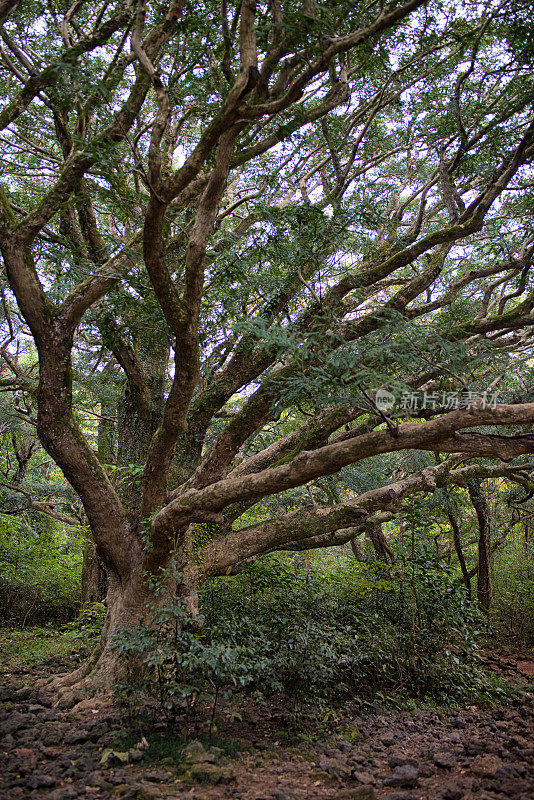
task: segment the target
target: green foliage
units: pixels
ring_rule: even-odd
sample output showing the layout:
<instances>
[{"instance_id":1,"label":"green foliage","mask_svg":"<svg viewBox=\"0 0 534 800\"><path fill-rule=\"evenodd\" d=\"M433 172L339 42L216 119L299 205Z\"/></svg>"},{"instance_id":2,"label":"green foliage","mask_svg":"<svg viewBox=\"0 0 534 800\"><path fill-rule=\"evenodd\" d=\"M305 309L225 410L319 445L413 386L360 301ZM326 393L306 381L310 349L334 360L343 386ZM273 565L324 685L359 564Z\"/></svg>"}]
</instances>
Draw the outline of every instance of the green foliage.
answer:
<instances>
[{"instance_id":1,"label":"green foliage","mask_svg":"<svg viewBox=\"0 0 534 800\"><path fill-rule=\"evenodd\" d=\"M173 722L181 712L185 712L185 735L192 709L199 698L214 694L212 721L210 725L210 736L213 730L213 717L220 690L245 685L252 680L254 665L249 648L239 645L234 637L226 641L212 641L199 630L199 621L190 617L179 597L161 602L168 581L179 581L180 575L171 569L163 572L159 579L150 581L156 600L147 604L145 614L136 626L114 631L112 644L127 666L128 678L115 686L116 696L123 702L138 703L139 695L155 699L169 720Z\"/></svg>"},{"instance_id":2,"label":"green foliage","mask_svg":"<svg viewBox=\"0 0 534 800\"><path fill-rule=\"evenodd\" d=\"M345 701L401 694L429 700L460 700L481 691L485 686L476 656L477 639L481 631L476 610L468 605L450 570L421 556L409 565L403 562L389 571L382 565L359 563L342 558L335 564L304 565L303 559L264 559L230 582L213 580L202 591L202 617L191 619L179 598L162 601L165 580L156 582L157 602L150 604L140 625L114 633L113 644L127 665L127 678L115 687L118 699L138 708L140 695L155 701L172 723L181 716L186 734L197 699L212 697L211 734L219 692L255 689L266 695L284 691L295 709L309 702L320 705Z\"/></svg>"},{"instance_id":3,"label":"green foliage","mask_svg":"<svg viewBox=\"0 0 534 800\"><path fill-rule=\"evenodd\" d=\"M106 609L104 604L100 602L91 602L83 605L77 617L65 626L65 631L70 633L73 638L78 638L84 641L88 641L97 637L101 634L106 614Z\"/></svg>"},{"instance_id":4,"label":"green foliage","mask_svg":"<svg viewBox=\"0 0 534 800\"><path fill-rule=\"evenodd\" d=\"M498 641L505 647L534 648L534 554L525 542L519 537L495 556L493 568L494 603L491 613L491 628Z\"/></svg>"},{"instance_id":5,"label":"green foliage","mask_svg":"<svg viewBox=\"0 0 534 800\"><path fill-rule=\"evenodd\" d=\"M8 670L23 667L30 667L46 659L52 661L60 661L71 656L74 651L86 654L85 647L81 647L80 637L73 632L68 630L62 632L50 627L29 626L22 629L0 627L0 650L2 654L2 666Z\"/></svg>"},{"instance_id":6,"label":"green foliage","mask_svg":"<svg viewBox=\"0 0 534 800\"><path fill-rule=\"evenodd\" d=\"M82 540L77 534L42 516L33 519L31 526L22 518L0 514L0 618L22 625L47 622L53 620L57 623L66 622L74 617L79 607L82 558Z\"/></svg>"},{"instance_id":7,"label":"green foliage","mask_svg":"<svg viewBox=\"0 0 534 800\"><path fill-rule=\"evenodd\" d=\"M476 646L481 624L476 611L468 604L451 571L443 564L436 565L423 554L409 565L403 561L393 568L341 559L335 567L305 569L300 561L265 560L234 580L232 588L217 582L203 592L203 609L211 642L238 641L246 645L253 654L257 685L266 693L284 689L296 702L313 699L323 702L372 694L383 689L421 697L459 699L480 688L482 677L477 665Z\"/></svg>"}]
</instances>

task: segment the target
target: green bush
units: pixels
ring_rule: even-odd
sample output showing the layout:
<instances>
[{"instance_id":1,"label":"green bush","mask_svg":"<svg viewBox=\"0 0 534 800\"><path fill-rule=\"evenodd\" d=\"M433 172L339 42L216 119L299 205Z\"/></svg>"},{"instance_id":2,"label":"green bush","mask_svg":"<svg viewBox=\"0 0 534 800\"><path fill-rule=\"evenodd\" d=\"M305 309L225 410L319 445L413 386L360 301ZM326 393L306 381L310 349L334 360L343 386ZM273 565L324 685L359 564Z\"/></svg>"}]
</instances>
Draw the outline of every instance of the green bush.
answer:
<instances>
[{"instance_id":1,"label":"green bush","mask_svg":"<svg viewBox=\"0 0 534 800\"><path fill-rule=\"evenodd\" d=\"M493 571L494 602L490 618L492 631L499 643L509 647L534 648L534 551L526 549L523 538L511 541L503 550L494 556Z\"/></svg>"},{"instance_id":2,"label":"green bush","mask_svg":"<svg viewBox=\"0 0 534 800\"><path fill-rule=\"evenodd\" d=\"M106 608L104 604L100 602L88 602L82 606L77 617L66 625L64 629L66 633L70 633L70 638L78 638L85 641L93 639L101 635L102 630L106 615Z\"/></svg>"},{"instance_id":3,"label":"green bush","mask_svg":"<svg viewBox=\"0 0 534 800\"><path fill-rule=\"evenodd\" d=\"M81 538L77 534L49 520L34 519L31 527L22 519L0 513L0 619L19 625L45 624L52 621L59 624L67 622L77 615L80 605L80 587L82 556Z\"/></svg>"},{"instance_id":4,"label":"green bush","mask_svg":"<svg viewBox=\"0 0 534 800\"><path fill-rule=\"evenodd\" d=\"M161 606L157 601L147 604L146 613L139 626L115 631L112 644L123 658L127 668L126 679L114 686L116 698L132 710L138 709L140 695L155 701L171 723L180 715L185 716L184 733L186 737L191 710L200 698L212 696L212 711L209 735L213 732L215 710L221 690L229 687L244 686L252 680L254 665L249 649L235 643L235 639L225 642L211 642L198 631L199 620L192 619L187 613L179 597ZM165 572L159 580L150 581L157 597L169 575Z\"/></svg>"},{"instance_id":5,"label":"green bush","mask_svg":"<svg viewBox=\"0 0 534 800\"><path fill-rule=\"evenodd\" d=\"M258 686L265 692L284 689L295 703L305 699L333 701L368 695L381 691L437 699L458 699L480 689L482 676L478 666L477 641L484 628L477 610L466 601L465 594L448 567L435 564L423 554L409 564L402 562L392 568L343 560L333 567L305 569L301 562L276 559L265 560L234 580L232 586L217 580L202 591L202 609L205 616L204 634L212 642L239 641L252 653Z\"/></svg>"},{"instance_id":6,"label":"green bush","mask_svg":"<svg viewBox=\"0 0 534 800\"><path fill-rule=\"evenodd\" d=\"M341 559L334 565L320 563L309 570L301 558L270 557L262 560L235 578L211 580L201 591L201 618L192 621L178 599L163 606L152 604L141 626L116 633L113 642L128 664L128 678L115 689L119 698L138 706L139 692L157 702L172 721L183 714L186 727L198 697L213 697L213 715L220 691L250 688L267 695L285 691L294 709L304 703L328 704L357 699L415 697L435 701L456 701L479 692L485 684L477 661L477 639L483 630L477 609L466 601L464 592L447 566L437 566L423 554L409 564L401 562L391 568Z\"/></svg>"}]
</instances>

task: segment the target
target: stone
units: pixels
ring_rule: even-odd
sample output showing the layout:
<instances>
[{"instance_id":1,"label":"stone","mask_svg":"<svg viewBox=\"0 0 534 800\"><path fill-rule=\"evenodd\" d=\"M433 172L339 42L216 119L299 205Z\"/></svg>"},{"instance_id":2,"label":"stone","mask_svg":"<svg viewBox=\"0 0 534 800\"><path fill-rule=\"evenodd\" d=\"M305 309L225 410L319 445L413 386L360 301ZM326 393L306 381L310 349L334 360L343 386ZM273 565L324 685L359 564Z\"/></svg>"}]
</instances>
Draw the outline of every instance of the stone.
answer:
<instances>
[{"instance_id":1,"label":"stone","mask_svg":"<svg viewBox=\"0 0 534 800\"><path fill-rule=\"evenodd\" d=\"M196 782L213 785L220 784L230 783L235 780L235 774L232 768L225 766L219 766L209 763L194 763L188 771L187 775L190 779Z\"/></svg>"},{"instance_id":2,"label":"stone","mask_svg":"<svg viewBox=\"0 0 534 800\"><path fill-rule=\"evenodd\" d=\"M443 800L461 800L465 794L465 790L455 781L451 781L445 788L443 795Z\"/></svg>"},{"instance_id":3,"label":"stone","mask_svg":"<svg viewBox=\"0 0 534 800\"><path fill-rule=\"evenodd\" d=\"M143 773L143 778L145 781L156 782L162 782L160 783L171 781L172 777L170 773L164 770L158 769L154 769Z\"/></svg>"},{"instance_id":4,"label":"stone","mask_svg":"<svg viewBox=\"0 0 534 800\"><path fill-rule=\"evenodd\" d=\"M349 764L345 761L339 758L329 758L322 756L317 760L317 764L320 769L330 775L334 778L340 780L348 780L351 776L352 770Z\"/></svg>"},{"instance_id":5,"label":"stone","mask_svg":"<svg viewBox=\"0 0 534 800\"><path fill-rule=\"evenodd\" d=\"M417 767L418 763L416 759L410 757L403 754L394 754L388 758L388 764L392 769L396 767L403 766L407 764L412 766Z\"/></svg>"},{"instance_id":6,"label":"stone","mask_svg":"<svg viewBox=\"0 0 534 800\"><path fill-rule=\"evenodd\" d=\"M132 795L132 800L156 800L162 796L161 792L155 786L148 784L143 784L135 789Z\"/></svg>"},{"instance_id":7,"label":"stone","mask_svg":"<svg viewBox=\"0 0 534 800\"><path fill-rule=\"evenodd\" d=\"M109 789L112 784L108 781L106 779L104 775L101 771L94 771L89 774L85 781L87 786L91 786L98 787L104 789Z\"/></svg>"},{"instance_id":8,"label":"stone","mask_svg":"<svg viewBox=\"0 0 534 800\"><path fill-rule=\"evenodd\" d=\"M51 776L38 771L34 771L28 781L28 785L33 789L50 788L57 784L57 779Z\"/></svg>"},{"instance_id":9,"label":"stone","mask_svg":"<svg viewBox=\"0 0 534 800\"><path fill-rule=\"evenodd\" d=\"M31 696L32 692L31 687L26 687L19 689L15 692L15 696L18 701L22 701L29 700ZM22 674L27 674L28 670L22 670L22 669L18 672Z\"/></svg>"},{"instance_id":10,"label":"stone","mask_svg":"<svg viewBox=\"0 0 534 800\"><path fill-rule=\"evenodd\" d=\"M48 800L73 800L78 797L78 792L72 787L62 787L52 791L48 796L47 794Z\"/></svg>"},{"instance_id":11,"label":"stone","mask_svg":"<svg viewBox=\"0 0 534 800\"><path fill-rule=\"evenodd\" d=\"M27 774L33 771L37 764L37 753L29 748L17 748L12 752L19 762L17 766L21 774Z\"/></svg>"},{"instance_id":12,"label":"stone","mask_svg":"<svg viewBox=\"0 0 534 800\"><path fill-rule=\"evenodd\" d=\"M53 704L52 697L46 694L36 693L34 696L34 702L46 708L51 708Z\"/></svg>"},{"instance_id":13,"label":"stone","mask_svg":"<svg viewBox=\"0 0 534 800\"><path fill-rule=\"evenodd\" d=\"M113 796L120 798L127 796L131 797L132 791L132 786L129 784L123 783L115 786L112 791Z\"/></svg>"},{"instance_id":14,"label":"stone","mask_svg":"<svg viewBox=\"0 0 534 800\"><path fill-rule=\"evenodd\" d=\"M30 714L23 714L17 711L15 711L10 714L8 718L1 723L0 727L0 731L4 736L8 734L14 734L20 730L28 726L31 720L35 719L34 715Z\"/></svg>"},{"instance_id":15,"label":"stone","mask_svg":"<svg viewBox=\"0 0 534 800\"><path fill-rule=\"evenodd\" d=\"M516 778L511 778L500 781L498 785L498 791L506 797L513 798L520 797L523 791L527 791L532 788L532 783Z\"/></svg>"},{"instance_id":16,"label":"stone","mask_svg":"<svg viewBox=\"0 0 534 800\"><path fill-rule=\"evenodd\" d=\"M483 777L494 777L499 769L502 765L501 759L494 755L478 755L473 760L471 764L471 770L477 775Z\"/></svg>"},{"instance_id":17,"label":"stone","mask_svg":"<svg viewBox=\"0 0 534 800\"><path fill-rule=\"evenodd\" d=\"M406 764L395 768L391 775L386 781L386 785L395 787L406 788L413 788L418 784L419 770L411 764Z\"/></svg>"},{"instance_id":18,"label":"stone","mask_svg":"<svg viewBox=\"0 0 534 800\"><path fill-rule=\"evenodd\" d=\"M368 785L373 785L375 782L374 777L369 772L363 771L354 771L352 775L354 780L361 784Z\"/></svg>"},{"instance_id":19,"label":"stone","mask_svg":"<svg viewBox=\"0 0 534 800\"><path fill-rule=\"evenodd\" d=\"M110 766L114 764L125 764L129 763L129 753L126 751L117 751L110 748L106 748L103 752L99 763L104 766Z\"/></svg>"},{"instance_id":20,"label":"stone","mask_svg":"<svg viewBox=\"0 0 534 800\"><path fill-rule=\"evenodd\" d=\"M424 762L419 765L419 773L421 777L426 778L430 777L435 774L436 770L433 764L429 762Z\"/></svg>"},{"instance_id":21,"label":"stone","mask_svg":"<svg viewBox=\"0 0 534 800\"><path fill-rule=\"evenodd\" d=\"M333 800L376 800L376 795L373 787L369 786L362 786L352 789L344 789L334 795Z\"/></svg>"},{"instance_id":22,"label":"stone","mask_svg":"<svg viewBox=\"0 0 534 800\"><path fill-rule=\"evenodd\" d=\"M29 704L28 709L29 713L38 714L46 711L45 707L41 704Z\"/></svg>"},{"instance_id":23,"label":"stone","mask_svg":"<svg viewBox=\"0 0 534 800\"><path fill-rule=\"evenodd\" d=\"M387 800L420 800L419 796L411 792L405 791L397 792L387 795Z\"/></svg>"},{"instance_id":24,"label":"stone","mask_svg":"<svg viewBox=\"0 0 534 800\"><path fill-rule=\"evenodd\" d=\"M81 727L80 729L76 729L66 734L64 740L66 744L75 744L84 743L88 740L89 736L89 732Z\"/></svg>"},{"instance_id":25,"label":"stone","mask_svg":"<svg viewBox=\"0 0 534 800\"><path fill-rule=\"evenodd\" d=\"M453 768L457 762L456 758L453 754L449 752L445 752L441 751L434 754L433 759L433 763L438 767L442 769L447 769L449 770Z\"/></svg>"},{"instance_id":26,"label":"stone","mask_svg":"<svg viewBox=\"0 0 534 800\"><path fill-rule=\"evenodd\" d=\"M46 746L50 746L57 745L61 743L66 732L68 726L61 723L52 722L44 724L40 738L42 743Z\"/></svg>"},{"instance_id":27,"label":"stone","mask_svg":"<svg viewBox=\"0 0 534 800\"><path fill-rule=\"evenodd\" d=\"M208 763L215 764L217 758L214 752L206 751L203 745L198 741L192 741L184 749L184 763L187 765Z\"/></svg>"},{"instance_id":28,"label":"stone","mask_svg":"<svg viewBox=\"0 0 534 800\"><path fill-rule=\"evenodd\" d=\"M310 773L310 778L314 781L320 781L327 785L331 785L336 783L336 779L333 776L326 772L321 770L317 770Z\"/></svg>"},{"instance_id":29,"label":"stone","mask_svg":"<svg viewBox=\"0 0 534 800\"><path fill-rule=\"evenodd\" d=\"M108 773L107 778L110 783L116 786L122 784L128 783L135 782L135 778L132 777L129 772L123 769L114 769L112 773Z\"/></svg>"},{"instance_id":30,"label":"stone","mask_svg":"<svg viewBox=\"0 0 534 800\"><path fill-rule=\"evenodd\" d=\"M201 742L197 740L193 740L186 745L183 750L185 758L190 757L205 753L205 749Z\"/></svg>"},{"instance_id":31,"label":"stone","mask_svg":"<svg viewBox=\"0 0 534 800\"><path fill-rule=\"evenodd\" d=\"M464 748L466 755L471 756L476 756L482 754L486 751L485 743L478 739L469 739L464 742Z\"/></svg>"},{"instance_id":32,"label":"stone","mask_svg":"<svg viewBox=\"0 0 534 800\"><path fill-rule=\"evenodd\" d=\"M289 794L284 790L280 788L276 788L273 792L272 796L273 800L295 800L295 796L293 794Z\"/></svg>"}]
</instances>

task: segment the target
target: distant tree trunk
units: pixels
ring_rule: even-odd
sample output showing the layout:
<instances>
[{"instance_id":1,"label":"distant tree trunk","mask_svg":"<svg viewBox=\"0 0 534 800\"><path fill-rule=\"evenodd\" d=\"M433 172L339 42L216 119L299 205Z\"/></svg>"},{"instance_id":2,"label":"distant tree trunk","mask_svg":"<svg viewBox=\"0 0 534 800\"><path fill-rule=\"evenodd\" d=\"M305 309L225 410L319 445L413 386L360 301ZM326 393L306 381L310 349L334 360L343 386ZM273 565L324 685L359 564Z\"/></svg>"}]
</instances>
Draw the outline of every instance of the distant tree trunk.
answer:
<instances>
[{"instance_id":1,"label":"distant tree trunk","mask_svg":"<svg viewBox=\"0 0 534 800\"><path fill-rule=\"evenodd\" d=\"M104 602L108 589L108 577L106 568L100 557L92 540L87 539L84 547L81 582L81 594L83 603ZM114 402L103 400L101 404L97 433L97 452L100 463L107 465L116 464L116 455L114 451L114 446L116 435L116 427L115 420L116 410ZM107 363L102 372L107 377L113 373L114 363L112 359Z\"/></svg>"},{"instance_id":2,"label":"distant tree trunk","mask_svg":"<svg viewBox=\"0 0 534 800\"><path fill-rule=\"evenodd\" d=\"M359 543L356 537L355 537L350 540L350 545L354 556L357 561L363 562L366 560L360 549Z\"/></svg>"},{"instance_id":3,"label":"distant tree trunk","mask_svg":"<svg viewBox=\"0 0 534 800\"><path fill-rule=\"evenodd\" d=\"M491 606L492 598L491 563L490 557L491 551L490 533L491 529L488 505L483 494L480 481L474 480L468 482L468 492L477 516L479 530L478 551L477 588L477 600L484 611L488 612Z\"/></svg>"},{"instance_id":4,"label":"distant tree trunk","mask_svg":"<svg viewBox=\"0 0 534 800\"><path fill-rule=\"evenodd\" d=\"M107 573L105 567L97 553L93 542L86 541L84 549L81 584L82 584L82 599L83 603L88 603L103 602L107 594L108 582Z\"/></svg>"},{"instance_id":5,"label":"distant tree trunk","mask_svg":"<svg viewBox=\"0 0 534 800\"><path fill-rule=\"evenodd\" d=\"M391 560L392 564L395 560L395 556L393 551L389 545L383 533L381 524L369 525L367 528L367 533L379 560L386 561Z\"/></svg>"},{"instance_id":6,"label":"distant tree trunk","mask_svg":"<svg viewBox=\"0 0 534 800\"><path fill-rule=\"evenodd\" d=\"M467 596L470 601L472 600L472 595L471 582L469 574L462 549L461 543L459 526L453 513L450 510L447 514L453 533L453 537L454 545L462 573L462 577L465 587Z\"/></svg>"}]
</instances>

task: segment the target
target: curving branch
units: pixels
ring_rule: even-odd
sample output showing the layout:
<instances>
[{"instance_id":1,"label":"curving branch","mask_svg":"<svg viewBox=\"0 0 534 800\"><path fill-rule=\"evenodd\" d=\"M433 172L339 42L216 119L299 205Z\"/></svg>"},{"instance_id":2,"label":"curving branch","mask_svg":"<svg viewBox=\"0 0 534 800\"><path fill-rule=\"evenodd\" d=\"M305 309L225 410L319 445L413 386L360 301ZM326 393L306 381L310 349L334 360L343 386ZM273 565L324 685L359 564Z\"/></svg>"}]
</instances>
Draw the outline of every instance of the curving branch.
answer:
<instances>
[{"instance_id":1,"label":"curving branch","mask_svg":"<svg viewBox=\"0 0 534 800\"><path fill-rule=\"evenodd\" d=\"M432 492L439 488L452 484L465 486L474 479L501 476L513 477L519 468L505 465L474 465L466 467L455 467L454 461L445 461L436 466L429 467L383 487L365 492L346 502L325 508L301 509L258 524L230 532L208 544L201 554L199 564L201 570L207 574L221 575L236 571L235 566L266 553L285 549L296 550L338 545L348 542L370 525L377 525L390 518L392 513L398 508L404 499L417 492ZM532 469L534 465L530 463L520 468Z\"/></svg>"},{"instance_id":2,"label":"curving branch","mask_svg":"<svg viewBox=\"0 0 534 800\"><path fill-rule=\"evenodd\" d=\"M201 489L188 489L174 493L170 502L153 517L151 527L153 539L162 544L192 522L206 519L223 521L222 510L230 504L259 498L302 485L315 478L336 473L345 466L377 454L410 449L418 449L440 452L463 453L510 459L521 453L534 452L534 435L512 437L462 432L466 428L484 425L524 425L534 423L534 403L513 405L498 405L493 409L482 408L460 409L425 423L403 423L394 431L383 429L324 446L312 451L302 451L287 463L263 470L256 474L223 479Z\"/></svg>"}]
</instances>

